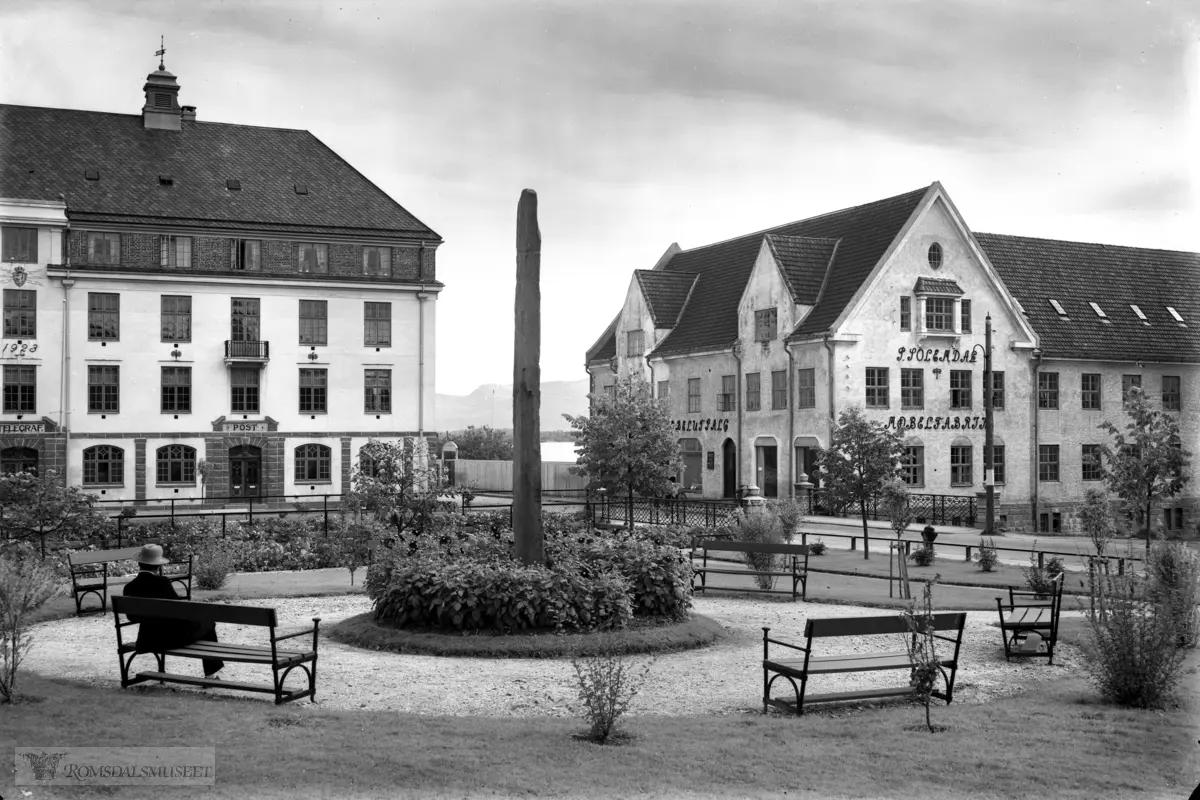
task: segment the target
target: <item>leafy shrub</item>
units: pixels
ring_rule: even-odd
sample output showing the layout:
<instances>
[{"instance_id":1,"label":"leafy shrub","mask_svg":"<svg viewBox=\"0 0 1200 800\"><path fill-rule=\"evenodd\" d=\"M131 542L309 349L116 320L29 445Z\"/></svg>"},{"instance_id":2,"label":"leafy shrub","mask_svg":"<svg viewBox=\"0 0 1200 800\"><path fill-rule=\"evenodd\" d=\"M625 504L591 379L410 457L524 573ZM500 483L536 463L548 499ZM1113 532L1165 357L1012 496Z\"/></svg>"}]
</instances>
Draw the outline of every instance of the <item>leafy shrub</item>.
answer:
<instances>
[{"instance_id":1,"label":"leafy shrub","mask_svg":"<svg viewBox=\"0 0 1200 800\"><path fill-rule=\"evenodd\" d=\"M827 550L827 544L818 539L808 546L811 555L820 556L824 555Z\"/></svg>"},{"instance_id":2,"label":"leafy shrub","mask_svg":"<svg viewBox=\"0 0 1200 800\"><path fill-rule=\"evenodd\" d=\"M784 542L784 535L778 517L764 510L755 510L741 516L738 537L739 541L767 544L779 544ZM768 591L774 587L777 576L763 573L775 572L781 569L782 555L773 553L744 553L743 558L748 567L757 573L753 577L759 588Z\"/></svg>"},{"instance_id":3,"label":"leafy shrub","mask_svg":"<svg viewBox=\"0 0 1200 800\"><path fill-rule=\"evenodd\" d=\"M1178 542L1158 542L1151 549L1146 564L1146 572L1150 582L1149 591L1152 601L1162 606L1164 612L1174 620L1179 644L1186 647L1195 646L1200 635L1200 554L1185 544Z\"/></svg>"},{"instance_id":4,"label":"leafy shrub","mask_svg":"<svg viewBox=\"0 0 1200 800\"><path fill-rule=\"evenodd\" d=\"M577 557L594 571L615 571L629 583L633 613L637 615L679 620L686 619L691 608L692 598L691 584L692 568L689 556L676 548L631 538L613 540L595 539L580 546ZM563 553L562 545L552 548L552 552Z\"/></svg>"},{"instance_id":5,"label":"leafy shrub","mask_svg":"<svg viewBox=\"0 0 1200 800\"><path fill-rule=\"evenodd\" d=\"M993 537L983 539L978 553L976 557L976 561L978 569L984 572L993 572L1000 563L999 555L996 549Z\"/></svg>"},{"instance_id":6,"label":"leafy shrub","mask_svg":"<svg viewBox=\"0 0 1200 800\"><path fill-rule=\"evenodd\" d=\"M1116 530L1107 495L1103 490L1092 488L1085 491L1085 499L1079 515L1082 526L1092 542L1097 557L1104 557L1106 550L1116 534Z\"/></svg>"},{"instance_id":7,"label":"leafy shrub","mask_svg":"<svg viewBox=\"0 0 1200 800\"><path fill-rule=\"evenodd\" d=\"M643 684L653 664L653 659L636 666L627 657L609 654L584 657L573 657L570 661L575 672L580 706L577 710L589 725L588 737L591 741L603 744L608 740L618 720L626 711Z\"/></svg>"},{"instance_id":8,"label":"leafy shrub","mask_svg":"<svg viewBox=\"0 0 1200 800\"><path fill-rule=\"evenodd\" d=\"M935 554L932 546L922 546L912 551L909 556L917 566L926 567L931 565L935 559Z\"/></svg>"},{"instance_id":9,"label":"leafy shrub","mask_svg":"<svg viewBox=\"0 0 1200 800\"><path fill-rule=\"evenodd\" d=\"M1055 556L1044 561L1044 567L1038 565L1035 551L1030 553L1030 565L1021 568L1029 590L1034 592L1040 597L1048 597L1054 590L1054 583L1058 576L1064 573L1065 569L1062 558Z\"/></svg>"},{"instance_id":10,"label":"leafy shrub","mask_svg":"<svg viewBox=\"0 0 1200 800\"><path fill-rule=\"evenodd\" d=\"M194 553L193 576L197 588L204 590L217 590L223 587L227 581L232 570L233 558L226 549L219 541L209 541L198 547Z\"/></svg>"},{"instance_id":11,"label":"leafy shrub","mask_svg":"<svg viewBox=\"0 0 1200 800\"><path fill-rule=\"evenodd\" d=\"M29 615L58 592L62 585L51 566L36 556L30 547L19 545L0 549L0 701L11 703L15 697L18 673L22 661L32 646L33 637L29 630Z\"/></svg>"},{"instance_id":12,"label":"leafy shrub","mask_svg":"<svg viewBox=\"0 0 1200 800\"><path fill-rule=\"evenodd\" d=\"M1142 576L1097 574L1092 582L1090 604L1087 614L1091 642L1085 665L1095 686L1106 701L1119 705L1140 708L1162 708L1172 695L1180 679L1186 651L1178 646L1177 618L1171 605L1154 602L1151 581Z\"/></svg>"},{"instance_id":13,"label":"leafy shrub","mask_svg":"<svg viewBox=\"0 0 1200 800\"><path fill-rule=\"evenodd\" d=\"M799 530L804 518L804 508L792 498L779 501L774 508L775 513L779 523L784 541L790 542L795 534Z\"/></svg>"}]
</instances>

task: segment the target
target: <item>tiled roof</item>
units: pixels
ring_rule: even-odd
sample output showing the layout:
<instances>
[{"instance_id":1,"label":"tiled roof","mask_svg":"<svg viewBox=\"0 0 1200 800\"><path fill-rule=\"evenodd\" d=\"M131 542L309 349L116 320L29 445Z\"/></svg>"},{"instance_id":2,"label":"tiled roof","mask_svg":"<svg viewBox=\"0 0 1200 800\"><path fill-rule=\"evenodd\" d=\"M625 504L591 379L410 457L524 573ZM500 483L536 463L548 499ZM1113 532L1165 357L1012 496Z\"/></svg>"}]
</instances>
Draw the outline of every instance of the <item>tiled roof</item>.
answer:
<instances>
[{"instance_id":1,"label":"tiled roof","mask_svg":"<svg viewBox=\"0 0 1200 800\"><path fill-rule=\"evenodd\" d=\"M823 280L834 257L838 242L834 239L814 238L768 234L764 237L787 279L794 301L799 304L812 305L816 303Z\"/></svg>"},{"instance_id":2,"label":"tiled roof","mask_svg":"<svg viewBox=\"0 0 1200 800\"><path fill-rule=\"evenodd\" d=\"M610 361L616 354L616 327L620 318L619 314L610 324L592 349L587 352L584 363L590 364L597 361Z\"/></svg>"},{"instance_id":3,"label":"tiled roof","mask_svg":"<svg viewBox=\"0 0 1200 800\"><path fill-rule=\"evenodd\" d=\"M791 337L818 335L830 327L858 288L874 268L928 189L923 188L906 194L784 225L676 254L664 269L669 272L695 272L699 277L677 326L654 351L657 356L728 347L738 336L738 306L765 235L839 240L836 255L819 302Z\"/></svg>"},{"instance_id":4,"label":"tiled roof","mask_svg":"<svg viewBox=\"0 0 1200 800\"><path fill-rule=\"evenodd\" d=\"M139 115L0 105L0 197L53 200L64 194L69 215L120 215L151 222L166 217L203 224L224 221L282 226L316 226L328 229L344 229L437 242L438 236L307 131L190 121L183 121L181 131L146 130ZM226 189L228 178L241 181L240 192ZM85 180L85 170L99 170L99 180ZM171 176L172 187L159 186L159 175ZM307 195L296 194L295 184L307 185Z\"/></svg>"},{"instance_id":5,"label":"tiled roof","mask_svg":"<svg viewBox=\"0 0 1200 800\"><path fill-rule=\"evenodd\" d=\"M635 276L648 306L656 328L673 328L676 324L679 316L685 305L697 277L696 273L672 272L661 270L635 270Z\"/></svg>"},{"instance_id":6,"label":"tiled roof","mask_svg":"<svg viewBox=\"0 0 1200 800\"><path fill-rule=\"evenodd\" d=\"M990 234L974 234L977 241L1007 287L1025 309L1030 324L1039 335L1041 350L1049 357L1121 361L1200 362L1200 254ZM1064 320L1051 305L1049 300L1055 299L1068 314ZM1166 307L1173 307L1183 318L1187 327L1181 327ZM1105 312L1106 323L1088 303L1094 302ZM1136 304L1146 317L1147 326L1130 306Z\"/></svg>"},{"instance_id":7,"label":"tiled roof","mask_svg":"<svg viewBox=\"0 0 1200 800\"><path fill-rule=\"evenodd\" d=\"M962 295L965 294L955 281L948 279L944 279L923 277L919 277L916 282L914 289L914 294L945 294Z\"/></svg>"}]
</instances>

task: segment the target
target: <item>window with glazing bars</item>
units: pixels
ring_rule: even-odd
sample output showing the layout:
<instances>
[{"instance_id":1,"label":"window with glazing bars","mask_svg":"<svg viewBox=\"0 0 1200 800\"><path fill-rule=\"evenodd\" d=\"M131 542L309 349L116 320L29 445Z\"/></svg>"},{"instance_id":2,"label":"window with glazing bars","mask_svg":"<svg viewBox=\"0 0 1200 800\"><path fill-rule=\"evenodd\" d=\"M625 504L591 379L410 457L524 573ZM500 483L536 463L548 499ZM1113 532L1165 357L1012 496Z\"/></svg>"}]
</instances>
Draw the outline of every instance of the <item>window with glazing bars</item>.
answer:
<instances>
[{"instance_id":1,"label":"window with glazing bars","mask_svg":"<svg viewBox=\"0 0 1200 800\"><path fill-rule=\"evenodd\" d=\"M906 331L910 331L912 326L911 317L911 297L903 295L900 299L900 309L899 313L900 325L901 330Z\"/></svg>"},{"instance_id":2,"label":"window with glazing bars","mask_svg":"<svg viewBox=\"0 0 1200 800\"><path fill-rule=\"evenodd\" d=\"M331 449L327 446L316 444L299 445L295 450L295 482L327 482L331 480Z\"/></svg>"},{"instance_id":3,"label":"window with glazing bars","mask_svg":"<svg viewBox=\"0 0 1200 800\"><path fill-rule=\"evenodd\" d=\"M245 298L233 297L231 301L231 341L260 341L260 302L258 298Z\"/></svg>"},{"instance_id":4,"label":"window with glazing bars","mask_svg":"<svg viewBox=\"0 0 1200 800\"><path fill-rule=\"evenodd\" d=\"M301 368L299 372L299 410L303 413L325 413L327 409L327 369L311 369Z\"/></svg>"},{"instance_id":5,"label":"window with glazing bars","mask_svg":"<svg viewBox=\"0 0 1200 800\"><path fill-rule=\"evenodd\" d=\"M191 367L161 367L161 411L168 413L191 413Z\"/></svg>"},{"instance_id":6,"label":"window with glazing bars","mask_svg":"<svg viewBox=\"0 0 1200 800\"><path fill-rule=\"evenodd\" d=\"M889 402L888 395L888 368L873 368L867 367L865 371L865 406L870 407L888 407Z\"/></svg>"},{"instance_id":7,"label":"window with glazing bars","mask_svg":"<svg viewBox=\"0 0 1200 800\"><path fill-rule=\"evenodd\" d=\"M701 382L699 378L688 378L688 413L699 413L701 409L701 398L700 394L701 388L700 386Z\"/></svg>"},{"instance_id":8,"label":"window with glazing bars","mask_svg":"<svg viewBox=\"0 0 1200 800\"><path fill-rule=\"evenodd\" d=\"M960 302L960 329L962 333L972 333L972 328L971 301L963 298Z\"/></svg>"},{"instance_id":9,"label":"window with glazing bars","mask_svg":"<svg viewBox=\"0 0 1200 800\"><path fill-rule=\"evenodd\" d=\"M777 336L777 308L772 308L755 311L755 340L760 342L774 340Z\"/></svg>"},{"instance_id":10,"label":"window with glazing bars","mask_svg":"<svg viewBox=\"0 0 1200 800\"><path fill-rule=\"evenodd\" d=\"M36 307L37 299L35 290L4 289L3 294L4 316L3 338L35 338L37 334L36 317L37 311Z\"/></svg>"},{"instance_id":11,"label":"window with glazing bars","mask_svg":"<svg viewBox=\"0 0 1200 800\"><path fill-rule=\"evenodd\" d=\"M913 446L905 446L900 464L901 468L901 478L906 485L913 486L924 486L924 447L917 445Z\"/></svg>"},{"instance_id":12,"label":"window with glazing bars","mask_svg":"<svg viewBox=\"0 0 1200 800\"><path fill-rule=\"evenodd\" d=\"M950 396L952 409L970 409L972 405L972 372L964 370L951 370L950 375Z\"/></svg>"},{"instance_id":13,"label":"window with glazing bars","mask_svg":"<svg viewBox=\"0 0 1200 800\"><path fill-rule=\"evenodd\" d=\"M1005 483L1005 445L993 445L993 479L994 483L1001 484Z\"/></svg>"},{"instance_id":14,"label":"window with glazing bars","mask_svg":"<svg viewBox=\"0 0 1200 800\"><path fill-rule=\"evenodd\" d=\"M772 371L772 409L786 409L788 389L787 384L787 370Z\"/></svg>"},{"instance_id":15,"label":"window with glazing bars","mask_svg":"<svg viewBox=\"0 0 1200 800\"><path fill-rule=\"evenodd\" d=\"M2 248L2 260L6 262L14 262L35 264L38 260L38 228L16 227L4 226L0 234L3 241Z\"/></svg>"},{"instance_id":16,"label":"window with glazing bars","mask_svg":"<svg viewBox=\"0 0 1200 800\"><path fill-rule=\"evenodd\" d=\"M234 367L230 369L231 393L231 410L235 412L248 413L258 413L260 408L259 401L260 372L258 368Z\"/></svg>"},{"instance_id":17,"label":"window with glazing bars","mask_svg":"<svg viewBox=\"0 0 1200 800\"><path fill-rule=\"evenodd\" d=\"M797 397L797 408L814 408L816 404L815 401L815 368L805 368L798 370Z\"/></svg>"},{"instance_id":18,"label":"window with glazing bars","mask_svg":"<svg viewBox=\"0 0 1200 800\"><path fill-rule=\"evenodd\" d=\"M919 409L924 408L923 391L923 370L902 368L901 373L901 398L902 408Z\"/></svg>"},{"instance_id":19,"label":"window with glazing bars","mask_svg":"<svg viewBox=\"0 0 1200 800\"><path fill-rule=\"evenodd\" d=\"M1038 377L1038 408L1043 409L1050 409L1055 410L1059 408L1059 376L1057 372L1039 372Z\"/></svg>"},{"instance_id":20,"label":"window with glazing bars","mask_svg":"<svg viewBox=\"0 0 1200 800\"><path fill-rule=\"evenodd\" d=\"M365 337L364 341L366 346L391 346L391 302L366 302L364 307Z\"/></svg>"},{"instance_id":21,"label":"window with glazing bars","mask_svg":"<svg viewBox=\"0 0 1200 800\"><path fill-rule=\"evenodd\" d=\"M760 374L756 372L746 374L746 388L745 411L758 411L761 407L761 397Z\"/></svg>"},{"instance_id":22,"label":"window with glazing bars","mask_svg":"<svg viewBox=\"0 0 1200 800\"><path fill-rule=\"evenodd\" d=\"M969 485L973 482L972 469L972 456L973 448L969 445L951 445L950 452L951 486L958 486Z\"/></svg>"},{"instance_id":23,"label":"window with glazing bars","mask_svg":"<svg viewBox=\"0 0 1200 800\"><path fill-rule=\"evenodd\" d=\"M1130 400L1130 396L1131 390L1135 388L1140 389L1142 386L1142 376L1139 374L1127 374L1122 376L1122 396L1123 404L1128 404Z\"/></svg>"},{"instance_id":24,"label":"window with glazing bars","mask_svg":"<svg viewBox=\"0 0 1200 800\"><path fill-rule=\"evenodd\" d=\"M391 277L391 248L385 247L363 247L363 275L374 277Z\"/></svg>"},{"instance_id":25,"label":"window with glazing bars","mask_svg":"<svg viewBox=\"0 0 1200 800\"><path fill-rule=\"evenodd\" d=\"M261 240L231 239L230 244L231 261L230 268L235 271L259 271L261 267Z\"/></svg>"},{"instance_id":26,"label":"window with glazing bars","mask_svg":"<svg viewBox=\"0 0 1200 800\"><path fill-rule=\"evenodd\" d=\"M188 296L175 296L163 295L160 301L161 340L165 342L190 342L192 335L192 298Z\"/></svg>"},{"instance_id":27,"label":"window with glazing bars","mask_svg":"<svg viewBox=\"0 0 1200 800\"><path fill-rule=\"evenodd\" d=\"M157 484L182 483L194 483L196 475L196 450L190 446L182 445L170 445L159 448L156 452L156 480Z\"/></svg>"},{"instance_id":28,"label":"window with glazing bars","mask_svg":"<svg viewBox=\"0 0 1200 800\"><path fill-rule=\"evenodd\" d=\"M328 245L320 243L298 243L298 261L299 271L303 273L315 273L322 274L328 272Z\"/></svg>"},{"instance_id":29,"label":"window with glazing bars","mask_svg":"<svg viewBox=\"0 0 1200 800\"><path fill-rule=\"evenodd\" d=\"M101 365L88 365L88 412L115 413L119 411L119 395L120 391L119 366Z\"/></svg>"},{"instance_id":30,"label":"window with glazing bars","mask_svg":"<svg viewBox=\"0 0 1200 800\"><path fill-rule=\"evenodd\" d=\"M669 381L658 381L657 388L657 396L659 400L665 400L669 399Z\"/></svg>"},{"instance_id":31,"label":"window with glazing bars","mask_svg":"<svg viewBox=\"0 0 1200 800\"><path fill-rule=\"evenodd\" d=\"M1100 481L1103 477L1102 452L1101 446L1097 444L1082 444L1081 449L1082 481Z\"/></svg>"},{"instance_id":32,"label":"window with glazing bars","mask_svg":"<svg viewBox=\"0 0 1200 800\"><path fill-rule=\"evenodd\" d=\"M186 269L191 267L192 243L191 237L181 236L161 235L160 240L160 267Z\"/></svg>"},{"instance_id":33,"label":"window with glazing bars","mask_svg":"<svg viewBox=\"0 0 1200 800\"><path fill-rule=\"evenodd\" d=\"M120 263L121 250L120 246L121 240L120 234L89 232L87 236L87 263L101 265L115 265Z\"/></svg>"},{"instance_id":34,"label":"window with glazing bars","mask_svg":"<svg viewBox=\"0 0 1200 800\"><path fill-rule=\"evenodd\" d=\"M327 345L327 326L328 320L327 301L321 300L299 300L299 343L303 345Z\"/></svg>"},{"instance_id":35,"label":"window with glazing bars","mask_svg":"<svg viewBox=\"0 0 1200 800\"><path fill-rule=\"evenodd\" d=\"M391 370L367 369L364 376L365 398L365 411L371 413L391 413Z\"/></svg>"},{"instance_id":36,"label":"window with glazing bars","mask_svg":"<svg viewBox=\"0 0 1200 800\"><path fill-rule=\"evenodd\" d=\"M4 365L3 370L3 412L8 413L33 413L36 408L36 367L31 365Z\"/></svg>"},{"instance_id":37,"label":"window with glazing bars","mask_svg":"<svg viewBox=\"0 0 1200 800\"><path fill-rule=\"evenodd\" d=\"M926 299L926 329L932 331L948 331L953 330L953 308L954 304L952 298L930 297Z\"/></svg>"},{"instance_id":38,"label":"window with glazing bars","mask_svg":"<svg viewBox=\"0 0 1200 800\"><path fill-rule=\"evenodd\" d=\"M119 339L120 331L120 295L115 293L102 293L88 292L88 340L105 340L114 341Z\"/></svg>"},{"instance_id":39,"label":"window with glazing bars","mask_svg":"<svg viewBox=\"0 0 1200 800\"><path fill-rule=\"evenodd\" d=\"M1051 445L1038 445L1038 481L1054 482L1059 481L1059 445L1053 444Z\"/></svg>"},{"instance_id":40,"label":"window with glazing bars","mask_svg":"<svg viewBox=\"0 0 1200 800\"><path fill-rule=\"evenodd\" d=\"M1162 378L1162 401L1163 409L1169 411L1179 411L1181 408L1181 376L1174 376L1164 375Z\"/></svg>"},{"instance_id":41,"label":"window with glazing bars","mask_svg":"<svg viewBox=\"0 0 1200 800\"><path fill-rule=\"evenodd\" d=\"M1096 410L1101 409L1101 375L1096 373L1081 373L1081 408L1087 410Z\"/></svg>"},{"instance_id":42,"label":"window with glazing bars","mask_svg":"<svg viewBox=\"0 0 1200 800\"><path fill-rule=\"evenodd\" d=\"M109 445L99 445L83 449L83 485L123 485L123 452L122 448Z\"/></svg>"},{"instance_id":43,"label":"window with glazing bars","mask_svg":"<svg viewBox=\"0 0 1200 800\"><path fill-rule=\"evenodd\" d=\"M1005 375L1004 371L992 371L992 406L993 410L1002 410L1005 406Z\"/></svg>"},{"instance_id":44,"label":"window with glazing bars","mask_svg":"<svg viewBox=\"0 0 1200 800\"><path fill-rule=\"evenodd\" d=\"M627 331L627 341L626 356L632 358L639 358L643 355L644 349L644 332L639 329L635 330Z\"/></svg>"},{"instance_id":45,"label":"window with glazing bars","mask_svg":"<svg viewBox=\"0 0 1200 800\"><path fill-rule=\"evenodd\" d=\"M724 412L733 411L735 407L736 387L736 375L723 375L721 379L722 392L718 394L717 401L717 410Z\"/></svg>"}]
</instances>

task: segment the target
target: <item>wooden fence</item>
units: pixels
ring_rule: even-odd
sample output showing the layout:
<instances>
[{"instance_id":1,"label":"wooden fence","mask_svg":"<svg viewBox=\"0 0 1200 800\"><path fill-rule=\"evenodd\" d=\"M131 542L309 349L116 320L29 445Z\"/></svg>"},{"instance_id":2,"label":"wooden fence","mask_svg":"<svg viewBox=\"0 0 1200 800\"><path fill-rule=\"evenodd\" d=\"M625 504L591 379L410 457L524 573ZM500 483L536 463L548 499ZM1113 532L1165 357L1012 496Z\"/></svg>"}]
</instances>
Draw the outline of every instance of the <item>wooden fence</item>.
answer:
<instances>
[{"instance_id":1,"label":"wooden fence","mask_svg":"<svg viewBox=\"0 0 1200 800\"><path fill-rule=\"evenodd\" d=\"M455 463L454 483L457 487L469 486L478 491L498 490L503 491L511 491L513 487L513 463L509 461L492 461L459 459ZM570 474L569 469L574 464L562 462L542 462L541 467L542 487L544 491L577 491L582 494L586 491L587 481L585 477Z\"/></svg>"}]
</instances>

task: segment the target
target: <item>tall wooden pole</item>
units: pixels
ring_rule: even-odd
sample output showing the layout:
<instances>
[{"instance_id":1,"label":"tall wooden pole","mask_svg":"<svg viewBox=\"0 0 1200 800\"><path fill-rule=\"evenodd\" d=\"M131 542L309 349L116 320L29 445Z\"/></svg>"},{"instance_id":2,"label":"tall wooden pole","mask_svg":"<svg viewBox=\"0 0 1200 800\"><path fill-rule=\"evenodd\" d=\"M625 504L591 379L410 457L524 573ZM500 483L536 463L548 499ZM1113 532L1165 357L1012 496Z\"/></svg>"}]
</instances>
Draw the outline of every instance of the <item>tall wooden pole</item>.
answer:
<instances>
[{"instance_id":1,"label":"tall wooden pole","mask_svg":"<svg viewBox=\"0 0 1200 800\"><path fill-rule=\"evenodd\" d=\"M516 555L526 566L545 562L541 510L540 402L540 249L541 241L537 218L537 194L527 188L521 193L517 213L517 262L515 310L513 405L514 449L512 521L514 532Z\"/></svg>"},{"instance_id":2,"label":"tall wooden pole","mask_svg":"<svg viewBox=\"0 0 1200 800\"><path fill-rule=\"evenodd\" d=\"M994 536L995 500L994 475L994 440L992 346L992 323L990 313L986 315L985 330L984 391L985 431L984 470L985 496L985 535Z\"/></svg>"}]
</instances>

